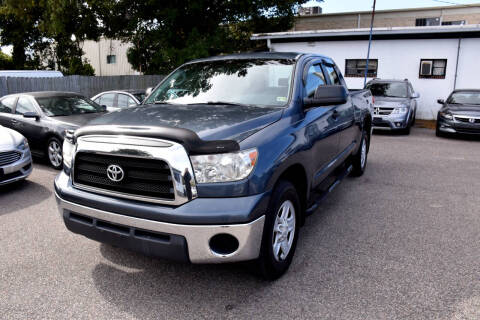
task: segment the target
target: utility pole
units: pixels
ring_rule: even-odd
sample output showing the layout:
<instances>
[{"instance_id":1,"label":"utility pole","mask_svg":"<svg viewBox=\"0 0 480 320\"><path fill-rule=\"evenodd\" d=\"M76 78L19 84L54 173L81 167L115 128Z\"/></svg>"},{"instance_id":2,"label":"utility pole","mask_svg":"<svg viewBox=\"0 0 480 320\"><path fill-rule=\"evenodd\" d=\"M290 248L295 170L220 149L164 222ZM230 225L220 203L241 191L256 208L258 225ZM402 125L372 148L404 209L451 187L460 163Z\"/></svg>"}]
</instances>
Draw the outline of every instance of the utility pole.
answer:
<instances>
[{"instance_id":1,"label":"utility pole","mask_svg":"<svg viewBox=\"0 0 480 320\"><path fill-rule=\"evenodd\" d=\"M367 81L368 67L369 66L370 50L371 46L373 29L374 21L375 10L376 4L376 0L374 0L373 5L371 21L369 38L368 49L367 55L365 72L364 81L364 88L365 86Z\"/></svg>"}]
</instances>

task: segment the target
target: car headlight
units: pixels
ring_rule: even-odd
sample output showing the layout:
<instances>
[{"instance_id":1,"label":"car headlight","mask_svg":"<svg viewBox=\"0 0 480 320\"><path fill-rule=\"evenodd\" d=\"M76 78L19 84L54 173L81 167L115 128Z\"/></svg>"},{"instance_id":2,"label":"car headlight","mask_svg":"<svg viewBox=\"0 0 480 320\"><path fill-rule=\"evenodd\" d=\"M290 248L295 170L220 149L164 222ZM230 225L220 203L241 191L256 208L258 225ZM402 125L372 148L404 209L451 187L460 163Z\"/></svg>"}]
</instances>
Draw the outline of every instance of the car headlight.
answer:
<instances>
[{"instance_id":1,"label":"car headlight","mask_svg":"<svg viewBox=\"0 0 480 320\"><path fill-rule=\"evenodd\" d=\"M406 114L408 112L408 108L406 107L396 107L393 111L392 113L395 114Z\"/></svg>"},{"instance_id":2,"label":"car headlight","mask_svg":"<svg viewBox=\"0 0 480 320\"><path fill-rule=\"evenodd\" d=\"M439 112L439 115L444 118L449 120L453 120L453 115L449 113L445 112Z\"/></svg>"},{"instance_id":3,"label":"car headlight","mask_svg":"<svg viewBox=\"0 0 480 320\"><path fill-rule=\"evenodd\" d=\"M27 150L29 149L29 145L27 139L23 138L25 139L17 146L17 149L22 150Z\"/></svg>"},{"instance_id":4,"label":"car headlight","mask_svg":"<svg viewBox=\"0 0 480 320\"><path fill-rule=\"evenodd\" d=\"M254 168L257 161L258 155L257 149L249 149L247 150L232 153L205 155L192 156L190 157L193 167L195 176L197 183L231 182L241 180L249 176Z\"/></svg>"},{"instance_id":5,"label":"car headlight","mask_svg":"<svg viewBox=\"0 0 480 320\"><path fill-rule=\"evenodd\" d=\"M71 130L66 130L65 133L65 139L64 139L62 151L63 155L63 160L64 166L68 167L69 169L71 166L73 157L75 149L75 145L73 141L73 131Z\"/></svg>"}]
</instances>

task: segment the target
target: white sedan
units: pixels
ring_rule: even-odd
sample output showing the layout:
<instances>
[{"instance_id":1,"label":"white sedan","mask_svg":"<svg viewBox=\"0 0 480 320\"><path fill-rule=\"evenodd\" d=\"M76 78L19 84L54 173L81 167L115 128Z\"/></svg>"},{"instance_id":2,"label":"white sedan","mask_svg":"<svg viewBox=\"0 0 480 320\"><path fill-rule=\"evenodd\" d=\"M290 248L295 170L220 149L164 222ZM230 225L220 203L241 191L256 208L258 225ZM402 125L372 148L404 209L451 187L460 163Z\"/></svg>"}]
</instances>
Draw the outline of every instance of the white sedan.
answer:
<instances>
[{"instance_id":1,"label":"white sedan","mask_svg":"<svg viewBox=\"0 0 480 320\"><path fill-rule=\"evenodd\" d=\"M28 143L24 136L13 130L0 126L0 185L6 184L25 179L32 173L32 158Z\"/></svg>"}]
</instances>

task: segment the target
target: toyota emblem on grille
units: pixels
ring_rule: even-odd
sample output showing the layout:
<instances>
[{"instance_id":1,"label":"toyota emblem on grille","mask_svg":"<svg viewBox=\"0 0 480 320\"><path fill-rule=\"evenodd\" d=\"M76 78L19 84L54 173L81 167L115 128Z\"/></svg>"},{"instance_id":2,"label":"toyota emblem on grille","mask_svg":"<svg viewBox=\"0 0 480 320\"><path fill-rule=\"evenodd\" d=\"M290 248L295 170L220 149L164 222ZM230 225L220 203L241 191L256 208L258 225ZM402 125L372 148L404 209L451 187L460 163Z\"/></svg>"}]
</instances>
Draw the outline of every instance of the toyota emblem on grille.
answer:
<instances>
[{"instance_id":1,"label":"toyota emblem on grille","mask_svg":"<svg viewBox=\"0 0 480 320\"><path fill-rule=\"evenodd\" d=\"M112 164L107 167L107 176L111 181L115 182L119 182L123 180L124 178L124 173L123 169L119 166L114 164Z\"/></svg>"},{"instance_id":2,"label":"toyota emblem on grille","mask_svg":"<svg viewBox=\"0 0 480 320\"><path fill-rule=\"evenodd\" d=\"M475 123L475 118L470 118L469 121L471 123Z\"/></svg>"}]
</instances>

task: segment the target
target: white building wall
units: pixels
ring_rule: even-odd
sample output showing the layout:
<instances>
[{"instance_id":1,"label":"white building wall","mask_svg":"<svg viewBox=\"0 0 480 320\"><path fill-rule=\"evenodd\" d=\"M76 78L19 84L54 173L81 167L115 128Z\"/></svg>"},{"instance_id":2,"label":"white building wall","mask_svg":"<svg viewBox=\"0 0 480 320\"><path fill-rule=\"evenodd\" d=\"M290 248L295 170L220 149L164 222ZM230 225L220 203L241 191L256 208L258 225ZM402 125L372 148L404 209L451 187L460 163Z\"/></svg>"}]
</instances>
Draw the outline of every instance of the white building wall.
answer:
<instances>
[{"instance_id":1,"label":"white building wall","mask_svg":"<svg viewBox=\"0 0 480 320\"><path fill-rule=\"evenodd\" d=\"M454 87L455 71L457 55L458 39L414 39L412 40L374 40L372 44L370 57L378 60L378 66L377 77L389 79L409 79L416 90L421 96L418 102L417 119L435 119L440 106L435 100L440 99L445 99ZM323 54L334 59L341 71L345 72L345 59L365 59L367 54L368 41L361 40L357 41L329 41L307 42L272 43L270 48L274 51L289 52L303 52ZM480 53L480 38L462 39L461 45L457 83L457 88L480 88L478 77L480 73ZM435 59L447 59L446 79L423 79L419 78L420 59ZM346 82L350 88L363 88L363 78L356 78L346 77Z\"/></svg>"},{"instance_id":2,"label":"white building wall","mask_svg":"<svg viewBox=\"0 0 480 320\"><path fill-rule=\"evenodd\" d=\"M89 40L84 42L82 48L84 52L84 58L88 59L90 64L94 67L96 76L132 75L141 74L133 69L127 59L127 51L131 44L123 43L119 40L101 38L98 42ZM116 63L107 64L107 55L116 55Z\"/></svg>"}]
</instances>

